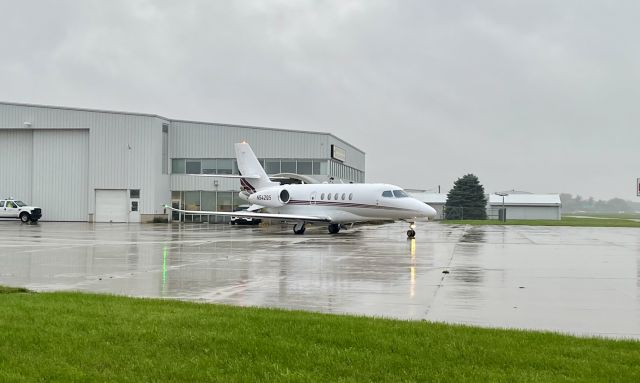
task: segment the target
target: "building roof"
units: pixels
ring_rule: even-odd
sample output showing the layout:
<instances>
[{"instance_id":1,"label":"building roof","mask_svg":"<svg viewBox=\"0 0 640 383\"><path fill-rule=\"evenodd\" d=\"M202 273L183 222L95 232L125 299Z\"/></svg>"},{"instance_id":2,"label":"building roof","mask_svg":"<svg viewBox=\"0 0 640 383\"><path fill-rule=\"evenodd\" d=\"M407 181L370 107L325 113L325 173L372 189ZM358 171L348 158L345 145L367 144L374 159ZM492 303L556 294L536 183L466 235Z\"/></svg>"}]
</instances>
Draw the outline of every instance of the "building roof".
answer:
<instances>
[{"instance_id":1,"label":"building roof","mask_svg":"<svg viewBox=\"0 0 640 383\"><path fill-rule=\"evenodd\" d=\"M38 104L21 103L2 101L0 99L0 104L3 105L25 107L41 108L61 110L67 110L85 112L102 113L139 116L156 118L168 121L169 122L179 122L210 125L217 125L233 127L244 128L290 132L312 134L323 135L330 136L343 143L350 146L355 150L363 154L367 154L365 152L352 144L338 137L331 133L325 132L305 130L287 129L235 124L225 123L211 122L195 121L179 119L172 119L160 115L147 113L131 112L109 110L73 107L58 106Z\"/></svg>"},{"instance_id":2,"label":"building roof","mask_svg":"<svg viewBox=\"0 0 640 383\"><path fill-rule=\"evenodd\" d=\"M504 206L560 206L561 202L559 194L510 194L504 197ZM495 194L490 194L488 204L491 205L502 205L503 201L503 197Z\"/></svg>"}]
</instances>

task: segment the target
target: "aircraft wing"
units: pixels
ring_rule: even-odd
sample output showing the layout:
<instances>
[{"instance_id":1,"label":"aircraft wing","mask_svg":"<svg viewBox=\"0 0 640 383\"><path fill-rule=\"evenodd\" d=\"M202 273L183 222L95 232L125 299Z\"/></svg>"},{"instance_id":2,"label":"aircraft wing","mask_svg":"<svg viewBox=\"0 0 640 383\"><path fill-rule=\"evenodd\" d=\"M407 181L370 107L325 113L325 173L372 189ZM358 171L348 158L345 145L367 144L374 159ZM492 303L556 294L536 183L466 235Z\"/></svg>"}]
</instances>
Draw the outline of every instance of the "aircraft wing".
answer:
<instances>
[{"instance_id":1,"label":"aircraft wing","mask_svg":"<svg viewBox=\"0 0 640 383\"><path fill-rule=\"evenodd\" d=\"M318 222L330 222L333 220L329 217L323 216L313 216L289 214L268 213L264 213L244 211L229 212L209 211L193 211L177 209L167 205L163 205L164 208L183 213L188 214L213 215L245 217L268 219L278 219L286 221L295 221Z\"/></svg>"},{"instance_id":2,"label":"aircraft wing","mask_svg":"<svg viewBox=\"0 0 640 383\"><path fill-rule=\"evenodd\" d=\"M226 178L234 178L241 179L239 178L252 179L258 179L261 177L257 175L246 175L248 176L243 175L221 174L194 174L186 173L186 175L200 177L205 177Z\"/></svg>"}]
</instances>

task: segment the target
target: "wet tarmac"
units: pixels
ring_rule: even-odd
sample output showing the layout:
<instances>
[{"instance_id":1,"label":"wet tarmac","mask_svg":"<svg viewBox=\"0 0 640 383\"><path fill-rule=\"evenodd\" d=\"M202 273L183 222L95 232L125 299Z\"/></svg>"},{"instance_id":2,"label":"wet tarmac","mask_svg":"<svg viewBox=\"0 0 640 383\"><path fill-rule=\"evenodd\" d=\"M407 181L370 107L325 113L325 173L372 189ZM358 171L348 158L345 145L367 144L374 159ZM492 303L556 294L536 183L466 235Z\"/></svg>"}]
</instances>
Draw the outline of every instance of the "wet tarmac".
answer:
<instances>
[{"instance_id":1,"label":"wet tarmac","mask_svg":"<svg viewBox=\"0 0 640 383\"><path fill-rule=\"evenodd\" d=\"M289 227L240 227L208 224L150 225L59 223L22 224L14 221L0 221L0 284L27 287L39 291L74 290L223 303L244 306L263 306L337 313L345 313L501 327L550 330L573 334L640 339L640 228L594 228L444 225L430 222L417 225L417 240L409 241L405 238L406 223L359 227L331 236L324 227L309 228L303 236L294 235Z\"/></svg>"}]
</instances>

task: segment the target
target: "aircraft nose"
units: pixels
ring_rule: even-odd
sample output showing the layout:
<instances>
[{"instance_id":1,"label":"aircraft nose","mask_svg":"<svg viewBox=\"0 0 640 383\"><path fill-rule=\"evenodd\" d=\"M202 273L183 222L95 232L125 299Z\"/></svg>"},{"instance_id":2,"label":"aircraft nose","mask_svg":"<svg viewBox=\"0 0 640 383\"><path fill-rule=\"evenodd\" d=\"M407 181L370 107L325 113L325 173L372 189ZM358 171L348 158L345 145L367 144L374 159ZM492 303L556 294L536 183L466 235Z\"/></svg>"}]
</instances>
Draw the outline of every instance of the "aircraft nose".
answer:
<instances>
[{"instance_id":1,"label":"aircraft nose","mask_svg":"<svg viewBox=\"0 0 640 383\"><path fill-rule=\"evenodd\" d=\"M437 214L436 210L429 205L421 201L417 200L416 201L418 205L419 205L417 210L421 213L421 216L429 218L434 218Z\"/></svg>"},{"instance_id":2,"label":"aircraft nose","mask_svg":"<svg viewBox=\"0 0 640 383\"><path fill-rule=\"evenodd\" d=\"M437 214L436 210L426 203L420 202L421 205L420 210L423 216L430 218L434 218Z\"/></svg>"}]
</instances>

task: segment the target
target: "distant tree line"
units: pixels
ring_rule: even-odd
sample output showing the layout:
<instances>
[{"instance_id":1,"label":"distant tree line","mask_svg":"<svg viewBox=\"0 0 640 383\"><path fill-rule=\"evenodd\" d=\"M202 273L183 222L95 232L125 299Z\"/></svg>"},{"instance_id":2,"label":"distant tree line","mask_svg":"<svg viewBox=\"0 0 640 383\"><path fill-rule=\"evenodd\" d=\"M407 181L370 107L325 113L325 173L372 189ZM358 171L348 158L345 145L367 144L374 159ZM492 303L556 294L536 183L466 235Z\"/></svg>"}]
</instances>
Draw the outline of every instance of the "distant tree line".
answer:
<instances>
[{"instance_id":1,"label":"distant tree line","mask_svg":"<svg viewBox=\"0 0 640 383\"><path fill-rule=\"evenodd\" d=\"M604 213L631 212L640 211L640 203L636 202L628 201L619 198L615 198L608 200L596 200L592 197L584 198L579 195L573 196L572 194L562 193L560 197L562 204L562 209L563 213L582 212L606 212Z\"/></svg>"}]
</instances>

